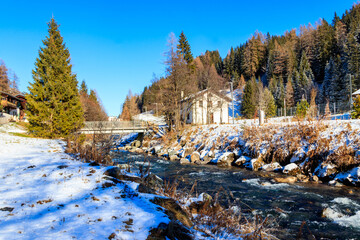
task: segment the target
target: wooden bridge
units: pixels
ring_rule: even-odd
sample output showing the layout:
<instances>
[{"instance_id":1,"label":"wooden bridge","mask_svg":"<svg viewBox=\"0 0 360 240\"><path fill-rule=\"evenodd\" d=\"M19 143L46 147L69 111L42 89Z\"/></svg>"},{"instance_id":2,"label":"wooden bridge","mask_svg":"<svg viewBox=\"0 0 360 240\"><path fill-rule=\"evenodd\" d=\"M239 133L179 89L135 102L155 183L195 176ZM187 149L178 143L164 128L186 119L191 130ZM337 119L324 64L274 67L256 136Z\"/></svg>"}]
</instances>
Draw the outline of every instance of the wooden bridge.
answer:
<instances>
[{"instance_id":1,"label":"wooden bridge","mask_svg":"<svg viewBox=\"0 0 360 240\"><path fill-rule=\"evenodd\" d=\"M92 122L88 121L90 122L85 122L85 125L79 132L83 134L113 134L136 133L143 133L149 130L149 125L147 122L141 121L96 121Z\"/></svg>"}]
</instances>

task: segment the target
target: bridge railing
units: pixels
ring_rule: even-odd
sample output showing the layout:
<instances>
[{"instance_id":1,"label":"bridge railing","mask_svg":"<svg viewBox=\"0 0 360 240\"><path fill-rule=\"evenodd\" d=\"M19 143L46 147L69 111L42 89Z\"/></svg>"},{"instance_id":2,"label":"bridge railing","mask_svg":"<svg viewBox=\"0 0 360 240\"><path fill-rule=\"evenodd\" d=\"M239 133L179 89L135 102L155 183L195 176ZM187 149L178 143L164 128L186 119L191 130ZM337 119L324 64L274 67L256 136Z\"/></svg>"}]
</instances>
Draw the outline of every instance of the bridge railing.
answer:
<instances>
[{"instance_id":1,"label":"bridge railing","mask_svg":"<svg viewBox=\"0 0 360 240\"><path fill-rule=\"evenodd\" d=\"M85 126L81 129L84 130L102 130L121 129L130 129L147 128L147 123L143 121L89 121L84 124Z\"/></svg>"}]
</instances>

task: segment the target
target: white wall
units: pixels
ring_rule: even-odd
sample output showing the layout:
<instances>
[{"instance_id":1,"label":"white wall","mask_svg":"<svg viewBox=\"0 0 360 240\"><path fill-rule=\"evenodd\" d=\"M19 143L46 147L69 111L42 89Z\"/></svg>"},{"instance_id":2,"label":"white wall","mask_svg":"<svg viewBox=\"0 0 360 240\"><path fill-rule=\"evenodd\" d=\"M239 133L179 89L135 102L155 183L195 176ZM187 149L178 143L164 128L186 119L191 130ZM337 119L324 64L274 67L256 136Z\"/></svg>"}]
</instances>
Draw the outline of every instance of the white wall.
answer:
<instances>
[{"instance_id":1,"label":"white wall","mask_svg":"<svg viewBox=\"0 0 360 240\"><path fill-rule=\"evenodd\" d=\"M208 119L207 111L209 111L209 117L213 112L213 123L228 123L229 119L228 112L228 107L229 103L216 95L206 92L201 96L196 99L191 108L188 119L186 119L186 123L201 124L208 124L210 119ZM211 103L209 107L208 105L209 101ZM187 117L184 113L183 117ZM220 106L218 105L220 100Z\"/></svg>"}]
</instances>

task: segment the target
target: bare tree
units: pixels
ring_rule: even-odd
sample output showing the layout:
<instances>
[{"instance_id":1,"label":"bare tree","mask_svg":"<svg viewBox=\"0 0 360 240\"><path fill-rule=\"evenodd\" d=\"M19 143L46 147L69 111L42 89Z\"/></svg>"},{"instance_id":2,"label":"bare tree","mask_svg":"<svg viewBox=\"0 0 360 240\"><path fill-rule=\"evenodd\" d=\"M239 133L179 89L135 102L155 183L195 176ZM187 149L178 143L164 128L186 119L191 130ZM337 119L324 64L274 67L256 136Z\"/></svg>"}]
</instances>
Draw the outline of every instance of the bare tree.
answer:
<instances>
[{"instance_id":1,"label":"bare tree","mask_svg":"<svg viewBox=\"0 0 360 240\"><path fill-rule=\"evenodd\" d=\"M177 40L173 32L169 35L168 46L168 50L165 54L166 60L165 59L166 71L166 78L164 78L163 83L161 89L161 98L162 110L166 118L170 130L174 124L177 130L181 125L181 99L194 93L197 89L195 80L191 70L188 66L186 62L183 57L176 48Z\"/></svg>"}]
</instances>

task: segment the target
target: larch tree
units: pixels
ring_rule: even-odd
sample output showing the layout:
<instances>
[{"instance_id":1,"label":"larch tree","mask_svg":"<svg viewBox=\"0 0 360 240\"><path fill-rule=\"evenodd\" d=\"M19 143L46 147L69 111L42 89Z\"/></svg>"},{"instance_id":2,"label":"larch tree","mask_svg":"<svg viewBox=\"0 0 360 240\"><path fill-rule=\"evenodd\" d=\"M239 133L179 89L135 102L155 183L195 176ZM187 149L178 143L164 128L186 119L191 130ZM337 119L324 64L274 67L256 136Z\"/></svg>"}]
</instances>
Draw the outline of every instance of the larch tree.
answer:
<instances>
[{"instance_id":1,"label":"larch tree","mask_svg":"<svg viewBox=\"0 0 360 240\"><path fill-rule=\"evenodd\" d=\"M0 91L8 91L9 89L9 81L10 83L8 76L8 70L4 62L1 61L0 64Z\"/></svg>"},{"instance_id":2,"label":"larch tree","mask_svg":"<svg viewBox=\"0 0 360 240\"><path fill-rule=\"evenodd\" d=\"M37 136L53 138L62 137L66 137L73 133L77 130L82 127L84 121L83 112L80 101L76 76L72 71L72 65L70 61L70 53L64 42L59 30L59 26L55 21L53 17L48 24L48 35L43 42L44 46L39 49L39 56L36 60L35 65L35 69L32 71L33 81L28 88L29 92L26 97L27 99L28 109L27 113L29 122L29 131L33 134Z\"/></svg>"},{"instance_id":3,"label":"larch tree","mask_svg":"<svg viewBox=\"0 0 360 240\"><path fill-rule=\"evenodd\" d=\"M285 100L287 109L289 107L293 107L295 103L294 98L294 92L291 76L289 76L288 79L285 90Z\"/></svg>"}]
</instances>

